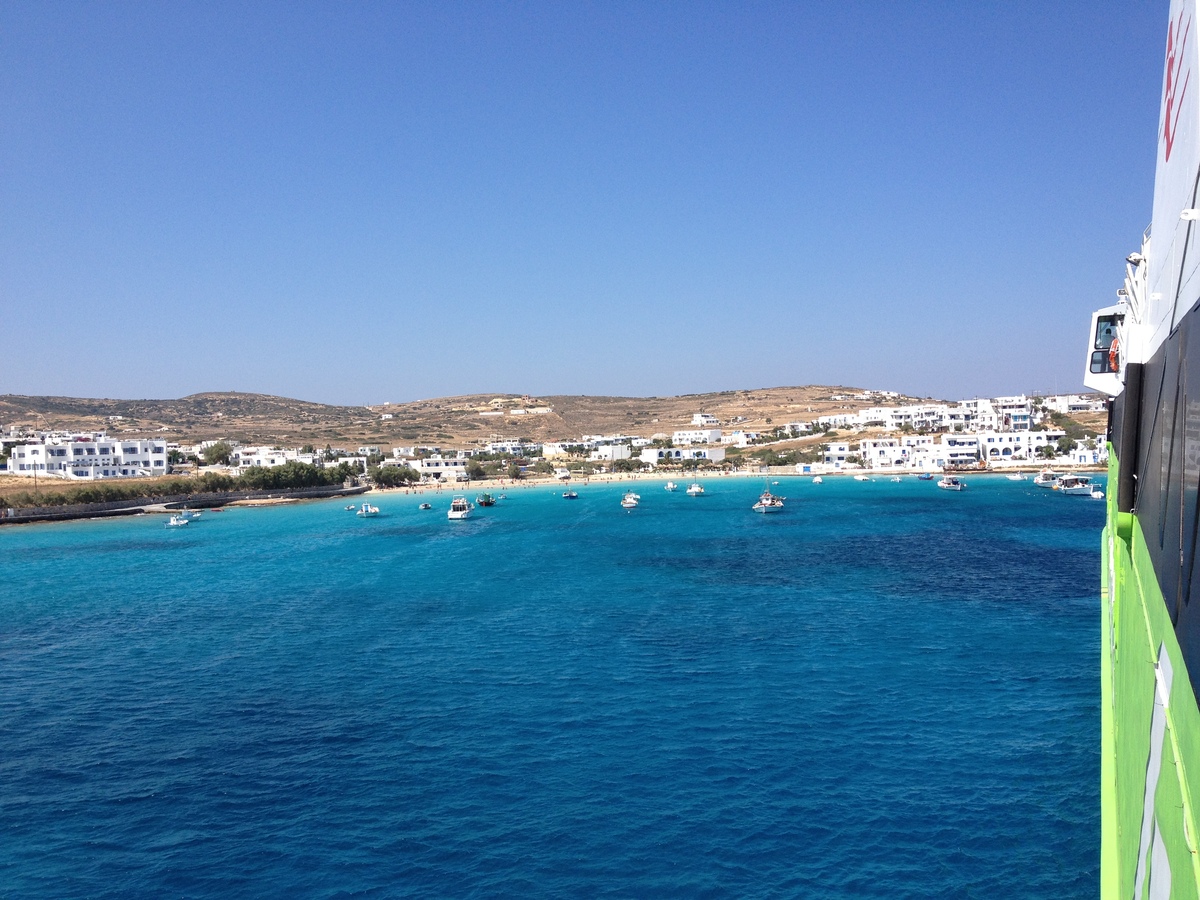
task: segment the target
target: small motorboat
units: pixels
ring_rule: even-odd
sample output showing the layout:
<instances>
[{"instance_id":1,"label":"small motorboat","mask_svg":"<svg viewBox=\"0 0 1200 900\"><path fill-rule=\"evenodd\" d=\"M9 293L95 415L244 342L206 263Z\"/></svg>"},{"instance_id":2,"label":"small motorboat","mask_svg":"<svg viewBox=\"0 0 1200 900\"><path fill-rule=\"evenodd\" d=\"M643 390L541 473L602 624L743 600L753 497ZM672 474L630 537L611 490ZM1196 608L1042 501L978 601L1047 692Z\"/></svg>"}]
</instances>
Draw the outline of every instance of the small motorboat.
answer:
<instances>
[{"instance_id":1,"label":"small motorboat","mask_svg":"<svg viewBox=\"0 0 1200 900\"><path fill-rule=\"evenodd\" d=\"M1101 500L1105 499L1105 492L1098 487L1094 487L1090 494L1091 498L1097 500Z\"/></svg>"},{"instance_id":2,"label":"small motorboat","mask_svg":"<svg viewBox=\"0 0 1200 900\"><path fill-rule=\"evenodd\" d=\"M872 480L870 477L864 474L857 474L853 476L855 481L864 482L868 482Z\"/></svg>"},{"instance_id":3,"label":"small motorboat","mask_svg":"<svg viewBox=\"0 0 1200 900\"><path fill-rule=\"evenodd\" d=\"M966 487L965 482L955 476L950 475L946 475L936 484L940 488L955 491L961 491Z\"/></svg>"},{"instance_id":4,"label":"small motorboat","mask_svg":"<svg viewBox=\"0 0 1200 900\"><path fill-rule=\"evenodd\" d=\"M201 518L201 511L183 510L180 514L182 518L189 520L193 520Z\"/></svg>"},{"instance_id":5,"label":"small motorboat","mask_svg":"<svg viewBox=\"0 0 1200 900\"><path fill-rule=\"evenodd\" d=\"M693 482L686 490L687 495L692 496L702 496L705 492L704 486L697 482Z\"/></svg>"},{"instance_id":6,"label":"small motorboat","mask_svg":"<svg viewBox=\"0 0 1200 900\"><path fill-rule=\"evenodd\" d=\"M638 506L640 499L639 495L631 491L624 495L621 501L621 506L627 510L635 508Z\"/></svg>"},{"instance_id":7,"label":"small motorboat","mask_svg":"<svg viewBox=\"0 0 1200 900\"><path fill-rule=\"evenodd\" d=\"M345 510L350 511L356 510L358 507L355 505L351 504L344 507Z\"/></svg>"},{"instance_id":8,"label":"small motorboat","mask_svg":"<svg viewBox=\"0 0 1200 900\"><path fill-rule=\"evenodd\" d=\"M678 485L672 481L668 481L664 486L664 490L668 492L674 492L678 490Z\"/></svg>"},{"instance_id":9,"label":"small motorboat","mask_svg":"<svg viewBox=\"0 0 1200 900\"><path fill-rule=\"evenodd\" d=\"M569 491L563 492L562 496L564 499L573 500L578 498L578 493L573 490L567 490Z\"/></svg>"},{"instance_id":10,"label":"small motorboat","mask_svg":"<svg viewBox=\"0 0 1200 900\"><path fill-rule=\"evenodd\" d=\"M1056 473L1049 469L1045 469L1033 478L1033 485L1042 488L1052 489L1056 487L1060 476Z\"/></svg>"},{"instance_id":11,"label":"small motorboat","mask_svg":"<svg viewBox=\"0 0 1200 900\"><path fill-rule=\"evenodd\" d=\"M1068 475L1064 475L1059 478L1057 484L1054 489L1065 495L1090 495L1093 488L1088 477L1084 476Z\"/></svg>"},{"instance_id":12,"label":"small motorboat","mask_svg":"<svg viewBox=\"0 0 1200 900\"><path fill-rule=\"evenodd\" d=\"M902 477L898 475L894 475L889 479L893 483L899 483L902 481Z\"/></svg>"},{"instance_id":13,"label":"small motorboat","mask_svg":"<svg viewBox=\"0 0 1200 900\"><path fill-rule=\"evenodd\" d=\"M824 479L820 476L815 476L812 480L812 484L822 484Z\"/></svg>"},{"instance_id":14,"label":"small motorboat","mask_svg":"<svg viewBox=\"0 0 1200 900\"><path fill-rule=\"evenodd\" d=\"M451 506L448 512L448 519L453 520L463 520L469 518L475 508L473 504L469 503L465 497L457 497L452 500Z\"/></svg>"},{"instance_id":15,"label":"small motorboat","mask_svg":"<svg viewBox=\"0 0 1200 900\"><path fill-rule=\"evenodd\" d=\"M1007 480L1020 482L1026 480L1026 476L1021 473L1010 473L1005 476Z\"/></svg>"},{"instance_id":16,"label":"small motorboat","mask_svg":"<svg viewBox=\"0 0 1200 900\"><path fill-rule=\"evenodd\" d=\"M419 505L419 510L428 510L432 509L432 505L428 502L424 502Z\"/></svg>"},{"instance_id":17,"label":"small motorboat","mask_svg":"<svg viewBox=\"0 0 1200 900\"><path fill-rule=\"evenodd\" d=\"M366 502L365 501L357 511L357 516L362 517L371 517L376 516L379 512L379 508L372 505Z\"/></svg>"},{"instance_id":18,"label":"small motorboat","mask_svg":"<svg viewBox=\"0 0 1200 900\"><path fill-rule=\"evenodd\" d=\"M166 527L179 527L188 525L190 520L184 516L178 515L171 515L169 519L166 523Z\"/></svg>"},{"instance_id":19,"label":"small motorboat","mask_svg":"<svg viewBox=\"0 0 1200 900\"><path fill-rule=\"evenodd\" d=\"M924 481L928 481L933 479L934 475L928 472L923 472L917 475L918 480Z\"/></svg>"},{"instance_id":20,"label":"small motorboat","mask_svg":"<svg viewBox=\"0 0 1200 900\"><path fill-rule=\"evenodd\" d=\"M476 504L483 507L490 507L496 505L496 499L492 494L485 492L477 496L476 500Z\"/></svg>"},{"instance_id":21,"label":"small motorboat","mask_svg":"<svg viewBox=\"0 0 1200 900\"><path fill-rule=\"evenodd\" d=\"M498 500L506 500L507 498L506 494L501 494L498 498Z\"/></svg>"}]
</instances>

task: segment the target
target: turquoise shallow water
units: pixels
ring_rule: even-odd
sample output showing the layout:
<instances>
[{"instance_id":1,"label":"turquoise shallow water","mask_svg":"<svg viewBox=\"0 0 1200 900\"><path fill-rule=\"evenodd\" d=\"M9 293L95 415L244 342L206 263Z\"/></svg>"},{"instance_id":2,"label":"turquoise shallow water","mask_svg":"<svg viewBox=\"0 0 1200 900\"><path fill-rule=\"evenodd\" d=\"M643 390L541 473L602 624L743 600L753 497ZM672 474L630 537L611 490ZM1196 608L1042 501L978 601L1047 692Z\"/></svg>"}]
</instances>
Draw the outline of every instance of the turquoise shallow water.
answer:
<instances>
[{"instance_id":1,"label":"turquoise shallow water","mask_svg":"<svg viewBox=\"0 0 1200 900\"><path fill-rule=\"evenodd\" d=\"M641 482L642 506L623 513L619 485L583 487L573 503L544 488L508 490L508 500L462 524L445 520L446 494L424 513L413 495L382 495L379 518L360 520L335 501L209 514L187 529L167 529L157 517L0 529L0 895L45 897L408 896L1066 897L1095 895L1098 867L1098 547L1104 504L981 476L959 495L920 482L779 479L788 509L770 517L749 512L761 481L713 479L702 499Z\"/></svg>"}]
</instances>

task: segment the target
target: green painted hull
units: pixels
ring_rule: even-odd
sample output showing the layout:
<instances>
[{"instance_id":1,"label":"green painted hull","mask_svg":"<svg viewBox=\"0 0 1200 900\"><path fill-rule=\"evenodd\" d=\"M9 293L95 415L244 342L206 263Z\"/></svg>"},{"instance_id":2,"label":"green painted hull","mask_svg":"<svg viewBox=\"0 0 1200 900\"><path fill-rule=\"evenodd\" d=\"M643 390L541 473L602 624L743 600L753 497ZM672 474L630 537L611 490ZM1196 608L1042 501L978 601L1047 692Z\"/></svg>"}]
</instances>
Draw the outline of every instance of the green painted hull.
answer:
<instances>
[{"instance_id":1,"label":"green painted hull","mask_svg":"<svg viewBox=\"0 0 1200 900\"><path fill-rule=\"evenodd\" d=\"M1200 713L1136 514L1117 512L1118 461L1110 446L1109 492L1102 558L1102 626L1101 897L1107 900L1134 898L1200 898L1200 856L1197 852L1199 829L1196 801L1200 800Z\"/></svg>"}]
</instances>

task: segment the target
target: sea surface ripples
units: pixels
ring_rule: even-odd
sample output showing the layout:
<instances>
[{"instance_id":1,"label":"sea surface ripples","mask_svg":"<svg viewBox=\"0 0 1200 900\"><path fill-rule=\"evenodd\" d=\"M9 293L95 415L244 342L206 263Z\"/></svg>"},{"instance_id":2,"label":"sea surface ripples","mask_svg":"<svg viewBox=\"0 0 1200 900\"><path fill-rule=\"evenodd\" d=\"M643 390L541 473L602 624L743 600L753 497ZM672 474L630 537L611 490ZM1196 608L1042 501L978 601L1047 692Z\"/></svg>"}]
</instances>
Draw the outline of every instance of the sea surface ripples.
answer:
<instances>
[{"instance_id":1,"label":"sea surface ripples","mask_svg":"<svg viewBox=\"0 0 1200 900\"><path fill-rule=\"evenodd\" d=\"M413 495L382 495L380 517L360 520L336 502L209 513L187 529L166 529L157 517L0 529L0 894L27 897L423 896L1092 897L1098 876L1098 545L1104 505L983 476L958 495L926 483L779 480L788 508L770 517L749 512L761 482L714 479L701 499L641 483L642 506L628 514L619 508L620 486L586 486L572 503L546 488L512 488L506 501L461 524L446 521L447 494L424 513Z\"/></svg>"}]
</instances>

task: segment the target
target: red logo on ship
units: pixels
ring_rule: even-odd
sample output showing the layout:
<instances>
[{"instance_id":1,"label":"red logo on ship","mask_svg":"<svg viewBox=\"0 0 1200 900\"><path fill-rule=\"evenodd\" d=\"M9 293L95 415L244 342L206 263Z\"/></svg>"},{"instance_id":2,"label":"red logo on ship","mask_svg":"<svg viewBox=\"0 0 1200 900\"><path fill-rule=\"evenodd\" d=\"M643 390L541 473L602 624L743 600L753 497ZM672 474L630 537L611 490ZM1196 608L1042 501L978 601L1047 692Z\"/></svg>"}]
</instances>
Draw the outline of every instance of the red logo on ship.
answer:
<instances>
[{"instance_id":1,"label":"red logo on ship","mask_svg":"<svg viewBox=\"0 0 1200 900\"><path fill-rule=\"evenodd\" d=\"M1190 78L1190 66L1181 83L1179 78L1191 24L1190 17L1185 28L1182 21L1183 13L1181 9L1178 19L1169 25L1167 46L1164 103L1164 122L1165 160L1169 160L1171 154L1179 118L1183 108L1183 100Z\"/></svg>"}]
</instances>

